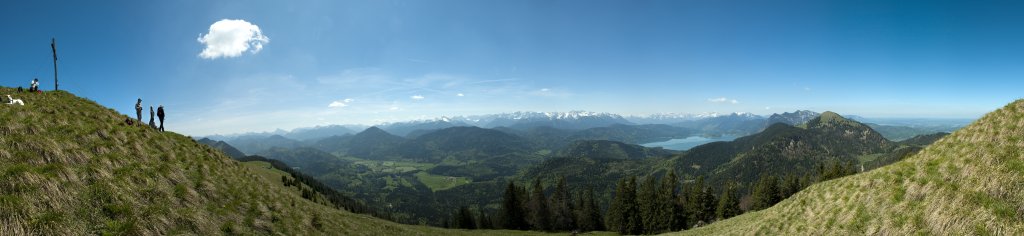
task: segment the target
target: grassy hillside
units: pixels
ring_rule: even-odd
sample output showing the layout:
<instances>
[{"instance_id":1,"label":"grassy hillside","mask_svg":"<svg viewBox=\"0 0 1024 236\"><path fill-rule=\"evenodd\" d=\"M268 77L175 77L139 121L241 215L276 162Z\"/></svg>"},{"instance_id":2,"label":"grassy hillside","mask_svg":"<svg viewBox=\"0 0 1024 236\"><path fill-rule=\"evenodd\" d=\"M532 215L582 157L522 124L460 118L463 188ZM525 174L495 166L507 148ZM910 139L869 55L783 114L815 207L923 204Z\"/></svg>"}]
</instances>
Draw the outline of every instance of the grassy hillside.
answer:
<instances>
[{"instance_id":1,"label":"grassy hillside","mask_svg":"<svg viewBox=\"0 0 1024 236\"><path fill-rule=\"evenodd\" d=\"M956 235L1024 235L1024 142L1024 100L1018 100L941 139L915 155L888 166L864 173L817 184L766 210L746 214L682 233L698 235L716 234L821 235L850 235L871 234L894 235L923 234Z\"/></svg>"},{"instance_id":2,"label":"grassy hillside","mask_svg":"<svg viewBox=\"0 0 1024 236\"><path fill-rule=\"evenodd\" d=\"M279 179L269 180L268 174L239 163L208 146L202 145L187 137L170 132L161 133L145 127L121 125L125 117L112 110L65 92L48 92L42 95L18 93L9 88L0 88L0 94L11 94L24 100L25 106L0 105L0 200L0 232L17 235L26 234L61 235L96 234L164 235L169 234L188 234L213 235L223 233L304 235L319 234L370 235L437 235L517 234L530 232L499 231L477 232L440 229L420 226L402 225L344 211L302 199L297 193L282 186ZM181 119L170 113L169 120Z\"/></svg>"}]
</instances>

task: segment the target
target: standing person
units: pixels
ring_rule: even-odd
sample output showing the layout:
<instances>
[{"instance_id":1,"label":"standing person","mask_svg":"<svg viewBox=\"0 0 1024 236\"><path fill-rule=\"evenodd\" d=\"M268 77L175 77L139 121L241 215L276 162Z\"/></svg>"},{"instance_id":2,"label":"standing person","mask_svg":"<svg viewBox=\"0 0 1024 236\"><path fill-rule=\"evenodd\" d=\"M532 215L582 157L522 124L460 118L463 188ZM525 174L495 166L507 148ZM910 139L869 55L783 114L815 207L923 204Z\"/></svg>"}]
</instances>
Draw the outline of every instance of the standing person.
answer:
<instances>
[{"instance_id":1,"label":"standing person","mask_svg":"<svg viewBox=\"0 0 1024 236\"><path fill-rule=\"evenodd\" d=\"M165 116L164 107L161 105L160 104L157 110L157 115L159 119L160 123L159 127L159 131L163 132L164 130L164 122Z\"/></svg>"},{"instance_id":2,"label":"standing person","mask_svg":"<svg viewBox=\"0 0 1024 236\"><path fill-rule=\"evenodd\" d=\"M38 85L39 87L39 83L37 78L33 78L35 79L31 82L29 90L30 94L32 92L36 92L39 90Z\"/></svg>"},{"instance_id":3,"label":"standing person","mask_svg":"<svg viewBox=\"0 0 1024 236\"><path fill-rule=\"evenodd\" d=\"M150 112L150 116L149 125L151 128L157 128L154 121L154 111L152 106L149 107Z\"/></svg>"},{"instance_id":4,"label":"standing person","mask_svg":"<svg viewBox=\"0 0 1024 236\"><path fill-rule=\"evenodd\" d=\"M137 119L139 122L140 123L142 122L141 117L142 119L142 111L141 98L139 98L135 106L135 109L137 113Z\"/></svg>"}]
</instances>

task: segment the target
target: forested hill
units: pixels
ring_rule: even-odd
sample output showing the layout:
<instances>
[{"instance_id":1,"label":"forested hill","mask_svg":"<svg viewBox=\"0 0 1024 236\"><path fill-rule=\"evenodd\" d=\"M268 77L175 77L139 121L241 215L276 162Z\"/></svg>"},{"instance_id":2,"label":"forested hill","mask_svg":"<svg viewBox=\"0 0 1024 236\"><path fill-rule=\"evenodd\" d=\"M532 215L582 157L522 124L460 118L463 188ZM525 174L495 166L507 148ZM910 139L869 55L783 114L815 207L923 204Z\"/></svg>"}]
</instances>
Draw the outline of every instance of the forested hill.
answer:
<instances>
[{"instance_id":1,"label":"forested hill","mask_svg":"<svg viewBox=\"0 0 1024 236\"><path fill-rule=\"evenodd\" d=\"M866 125L844 118L833 112L825 112L798 127L782 123L775 123L759 133L727 142L710 143L693 148L675 159L673 164L684 172L710 176L709 180L717 186L729 181L752 182L764 174L780 175L787 174L803 175L812 172L823 164L833 162L852 167L866 162L864 158L890 155L897 147L897 144L886 139Z\"/></svg>"}]
</instances>

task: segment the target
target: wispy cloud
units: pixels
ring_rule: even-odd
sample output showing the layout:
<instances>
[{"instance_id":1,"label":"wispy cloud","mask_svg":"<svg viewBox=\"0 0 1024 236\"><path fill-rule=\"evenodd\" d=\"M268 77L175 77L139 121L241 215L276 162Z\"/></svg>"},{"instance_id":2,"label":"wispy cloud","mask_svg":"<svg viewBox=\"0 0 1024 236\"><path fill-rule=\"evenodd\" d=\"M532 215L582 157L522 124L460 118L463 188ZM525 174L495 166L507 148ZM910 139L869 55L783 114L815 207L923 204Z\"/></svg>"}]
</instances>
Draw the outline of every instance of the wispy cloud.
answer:
<instances>
[{"instance_id":1,"label":"wispy cloud","mask_svg":"<svg viewBox=\"0 0 1024 236\"><path fill-rule=\"evenodd\" d=\"M197 41L205 45L205 49L198 56L205 59L215 59L223 57L228 58L240 56L244 52L249 51L254 54L262 50L264 44L269 43L269 38L263 35L259 27L244 20L223 19L212 24L209 28L209 32L204 35L201 34Z\"/></svg>"},{"instance_id":2,"label":"wispy cloud","mask_svg":"<svg viewBox=\"0 0 1024 236\"><path fill-rule=\"evenodd\" d=\"M355 101L355 100L350 98L346 98L346 99L334 101L329 104L328 107L331 108L340 108L348 106L351 103Z\"/></svg>"},{"instance_id":3,"label":"wispy cloud","mask_svg":"<svg viewBox=\"0 0 1024 236\"><path fill-rule=\"evenodd\" d=\"M425 97L421 95L414 95L410 97L410 99L415 100L421 100L425 99Z\"/></svg>"},{"instance_id":4,"label":"wispy cloud","mask_svg":"<svg viewBox=\"0 0 1024 236\"><path fill-rule=\"evenodd\" d=\"M708 102L717 103L721 103L738 104L739 102L738 100L734 99L729 99L725 97L720 97L716 98L711 98L707 99Z\"/></svg>"},{"instance_id":5,"label":"wispy cloud","mask_svg":"<svg viewBox=\"0 0 1024 236\"><path fill-rule=\"evenodd\" d=\"M542 88L538 89L536 89L528 93L530 95L544 97L570 97L572 94L562 89Z\"/></svg>"},{"instance_id":6,"label":"wispy cloud","mask_svg":"<svg viewBox=\"0 0 1024 236\"><path fill-rule=\"evenodd\" d=\"M457 93L456 96L460 97L464 97L465 95L462 93Z\"/></svg>"}]
</instances>

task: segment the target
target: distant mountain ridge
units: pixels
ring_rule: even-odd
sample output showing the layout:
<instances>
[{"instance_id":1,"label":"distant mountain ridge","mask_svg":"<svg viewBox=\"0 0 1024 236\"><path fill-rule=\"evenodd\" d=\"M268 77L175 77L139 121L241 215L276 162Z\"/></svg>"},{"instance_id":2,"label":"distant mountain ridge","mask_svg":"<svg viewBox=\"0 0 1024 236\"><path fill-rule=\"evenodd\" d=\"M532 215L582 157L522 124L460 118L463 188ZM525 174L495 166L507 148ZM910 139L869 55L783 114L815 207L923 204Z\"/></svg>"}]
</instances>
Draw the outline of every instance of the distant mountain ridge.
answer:
<instances>
[{"instance_id":1,"label":"distant mountain ridge","mask_svg":"<svg viewBox=\"0 0 1024 236\"><path fill-rule=\"evenodd\" d=\"M208 138L214 140L218 140L249 139L263 137L267 137L275 135L279 135L283 137L300 141L323 138L330 136L355 133L355 130L363 130L369 126L357 125L329 125L321 126L295 128L289 131L279 129L269 132L253 132L230 134L220 134L197 137L198 138Z\"/></svg>"},{"instance_id":2,"label":"distant mountain ridge","mask_svg":"<svg viewBox=\"0 0 1024 236\"><path fill-rule=\"evenodd\" d=\"M793 112L776 113L766 116L745 112L723 113L712 112L698 113L658 113L646 115L636 115L624 116L612 113L583 111L555 112L535 112L525 111L480 115L458 116L443 116L439 118L382 123L376 126L394 135L413 138L429 131L458 126L475 126L485 128L508 127L518 129L527 129L545 126L561 129L583 129L608 126L616 124L666 124L709 131L708 135L745 135L759 132L773 123L780 122L792 125L798 125L818 115L816 111L798 110ZM852 115L847 116L852 119L868 123L876 123L871 125L888 138L895 140L901 140L921 134L940 132L951 132L969 122L969 119L898 119L868 118ZM279 129L272 132L263 132L204 136L211 139L226 141L276 135L302 142L312 142L319 139L356 133L370 126L364 125L328 125L322 126L298 128L288 131ZM883 128L877 126L889 126Z\"/></svg>"},{"instance_id":3,"label":"distant mountain ridge","mask_svg":"<svg viewBox=\"0 0 1024 236\"><path fill-rule=\"evenodd\" d=\"M717 117L734 115L741 116L759 116L754 114L745 112L726 113L710 112L704 113L659 113L644 115L633 115L625 117L628 121L640 124L667 124L683 122Z\"/></svg>"},{"instance_id":4,"label":"distant mountain ridge","mask_svg":"<svg viewBox=\"0 0 1024 236\"><path fill-rule=\"evenodd\" d=\"M233 159L238 159L242 158L246 156L245 154L229 144L223 141L218 141L212 140L208 138L203 138L196 141L200 143L208 145L212 147L220 150L230 157L235 158Z\"/></svg>"},{"instance_id":5,"label":"distant mountain ridge","mask_svg":"<svg viewBox=\"0 0 1024 236\"><path fill-rule=\"evenodd\" d=\"M783 123L791 125L797 125L802 124L820 115L820 113L815 112L807 110L800 110L793 112L785 112L781 114L776 113L768 117L767 124L770 125L776 123Z\"/></svg>"}]
</instances>

